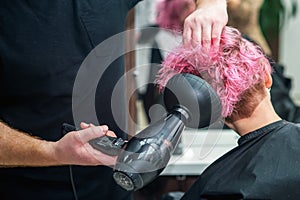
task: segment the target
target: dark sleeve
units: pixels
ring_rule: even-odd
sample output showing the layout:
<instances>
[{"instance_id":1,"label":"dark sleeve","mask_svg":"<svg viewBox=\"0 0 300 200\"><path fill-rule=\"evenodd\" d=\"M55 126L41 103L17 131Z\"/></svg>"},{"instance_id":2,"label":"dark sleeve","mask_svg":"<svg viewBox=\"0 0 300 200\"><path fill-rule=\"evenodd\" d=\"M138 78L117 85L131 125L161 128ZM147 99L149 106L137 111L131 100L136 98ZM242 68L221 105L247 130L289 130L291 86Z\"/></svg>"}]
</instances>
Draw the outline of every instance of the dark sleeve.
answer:
<instances>
[{"instance_id":1,"label":"dark sleeve","mask_svg":"<svg viewBox=\"0 0 300 200\"><path fill-rule=\"evenodd\" d=\"M200 187L199 183L200 185L201 176L199 176L199 178L197 180L191 187L184 195L181 199L182 200L201 200L201 194Z\"/></svg>"},{"instance_id":2,"label":"dark sleeve","mask_svg":"<svg viewBox=\"0 0 300 200\"><path fill-rule=\"evenodd\" d=\"M133 8L135 5L141 1L143 0L123 0L126 1L127 4L129 9Z\"/></svg>"}]
</instances>

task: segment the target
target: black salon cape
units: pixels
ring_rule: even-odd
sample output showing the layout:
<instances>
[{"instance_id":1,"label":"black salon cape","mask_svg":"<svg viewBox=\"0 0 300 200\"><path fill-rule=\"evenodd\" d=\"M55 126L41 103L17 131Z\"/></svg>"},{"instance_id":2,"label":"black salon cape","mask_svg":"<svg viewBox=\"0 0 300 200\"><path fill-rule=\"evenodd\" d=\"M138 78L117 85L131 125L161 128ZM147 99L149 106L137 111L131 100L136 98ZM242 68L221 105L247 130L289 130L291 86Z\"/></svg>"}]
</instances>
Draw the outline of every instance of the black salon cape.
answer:
<instances>
[{"instance_id":1,"label":"black salon cape","mask_svg":"<svg viewBox=\"0 0 300 200\"><path fill-rule=\"evenodd\" d=\"M62 137L61 127L64 122L74 124L72 112L72 94L74 82L79 68L86 57L95 47L103 41L125 30L126 17L128 12L139 0L0 0L0 120L14 128L45 140L56 141ZM0 168L0 200L31 199L74 200L69 166L62 167ZM116 108L119 119L117 124L111 110L111 98L114 87L124 73L124 61L122 55L109 66L99 81L95 98L96 105L90 105L95 107L100 124L106 124L119 136L124 136L124 130L117 125L125 124L126 111L124 83L118 92L119 103ZM73 176L78 198L86 200L99 199L125 199L130 195L114 183L112 176L112 169L104 166L92 167L73 166ZM122 50L126 40L118 45L112 45L107 48L107 54Z\"/></svg>"},{"instance_id":2,"label":"black salon cape","mask_svg":"<svg viewBox=\"0 0 300 200\"><path fill-rule=\"evenodd\" d=\"M203 200L222 199L232 200L243 199L261 199L284 200L296 200L300 199L300 127L286 121L282 120L264 127L241 137L238 142L239 146L227 153L212 164L207 168L195 183L184 196L182 200L195 200L199 199Z\"/></svg>"}]
</instances>

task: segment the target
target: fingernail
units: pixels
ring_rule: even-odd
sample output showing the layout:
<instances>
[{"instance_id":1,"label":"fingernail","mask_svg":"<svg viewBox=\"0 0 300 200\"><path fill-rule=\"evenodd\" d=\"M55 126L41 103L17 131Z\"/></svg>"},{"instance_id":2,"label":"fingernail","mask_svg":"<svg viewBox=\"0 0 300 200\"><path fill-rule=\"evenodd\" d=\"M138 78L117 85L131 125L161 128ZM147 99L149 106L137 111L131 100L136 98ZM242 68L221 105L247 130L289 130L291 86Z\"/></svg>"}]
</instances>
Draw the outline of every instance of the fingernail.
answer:
<instances>
[{"instance_id":1,"label":"fingernail","mask_svg":"<svg viewBox=\"0 0 300 200\"><path fill-rule=\"evenodd\" d=\"M108 126L107 125L103 125L101 126L103 131L108 131Z\"/></svg>"},{"instance_id":2,"label":"fingernail","mask_svg":"<svg viewBox=\"0 0 300 200\"><path fill-rule=\"evenodd\" d=\"M80 123L85 126L89 126L87 123L83 122Z\"/></svg>"}]
</instances>

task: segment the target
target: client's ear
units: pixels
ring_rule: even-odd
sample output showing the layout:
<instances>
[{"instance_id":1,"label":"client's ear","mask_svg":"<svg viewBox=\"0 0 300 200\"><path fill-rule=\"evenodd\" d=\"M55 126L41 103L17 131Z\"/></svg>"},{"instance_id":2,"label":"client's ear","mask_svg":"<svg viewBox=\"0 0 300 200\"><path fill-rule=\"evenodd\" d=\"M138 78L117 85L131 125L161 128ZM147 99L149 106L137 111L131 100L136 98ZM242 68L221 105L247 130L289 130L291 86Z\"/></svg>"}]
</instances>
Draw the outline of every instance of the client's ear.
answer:
<instances>
[{"instance_id":1,"label":"client's ear","mask_svg":"<svg viewBox=\"0 0 300 200\"><path fill-rule=\"evenodd\" d=\"M266 73L265 87L267 88L271 88L273 81L272 82L272 77L270 73Z\"/></svg>"}]
</instances>

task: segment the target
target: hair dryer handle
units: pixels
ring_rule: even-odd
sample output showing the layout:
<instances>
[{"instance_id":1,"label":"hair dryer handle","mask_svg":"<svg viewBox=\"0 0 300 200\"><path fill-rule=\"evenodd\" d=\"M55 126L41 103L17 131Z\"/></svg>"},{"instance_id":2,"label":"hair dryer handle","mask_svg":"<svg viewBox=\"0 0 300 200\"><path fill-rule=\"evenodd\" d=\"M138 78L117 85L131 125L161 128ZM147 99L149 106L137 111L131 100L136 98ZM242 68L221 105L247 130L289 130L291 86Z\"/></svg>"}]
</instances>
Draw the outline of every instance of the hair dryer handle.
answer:
<instances>
[{"instance_id":1,"label":"hair dryer handle","mask_svg":"<svg viewBox=\"0 0 300 200\"><path fill-rule=\"evenodd\" d=\"M179 111L174 111L166 117L149 126L140 132L134 137L130 139L126 147L118 157L115 167L115 171L113 176L116 182L123 188L127 190L136 190L141 188L153 181L162 171L166 167L175 148L181 136L181 134L184 128L184 124L182 120L182 115Z\"/></svg>"}]
</instances>

